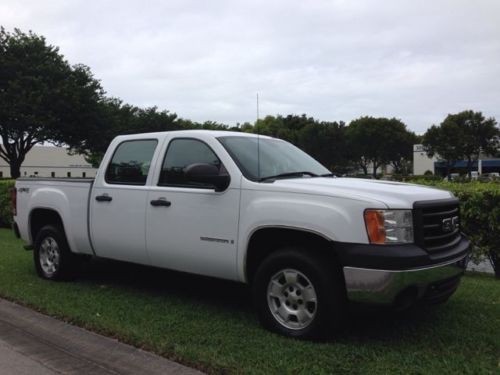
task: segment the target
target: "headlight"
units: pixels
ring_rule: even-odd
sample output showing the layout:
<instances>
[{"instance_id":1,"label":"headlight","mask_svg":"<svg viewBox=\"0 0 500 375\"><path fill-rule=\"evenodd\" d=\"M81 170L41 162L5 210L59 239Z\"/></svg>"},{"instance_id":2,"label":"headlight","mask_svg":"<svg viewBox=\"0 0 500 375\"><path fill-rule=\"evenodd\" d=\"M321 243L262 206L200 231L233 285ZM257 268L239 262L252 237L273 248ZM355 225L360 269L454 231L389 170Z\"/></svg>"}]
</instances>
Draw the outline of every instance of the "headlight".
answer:
<instances>
[{"instance_id":1,"label":"headlight","mask_svg":"<svg viewBox=\"0 0 500 375\"><path fill-rule=\"evenodd\" d=\"M411 243L414 241L413 230L412 210L366 210L364 214L365 223L370 243L379 244L398 244Z\"/></svg>"}]
</instances>

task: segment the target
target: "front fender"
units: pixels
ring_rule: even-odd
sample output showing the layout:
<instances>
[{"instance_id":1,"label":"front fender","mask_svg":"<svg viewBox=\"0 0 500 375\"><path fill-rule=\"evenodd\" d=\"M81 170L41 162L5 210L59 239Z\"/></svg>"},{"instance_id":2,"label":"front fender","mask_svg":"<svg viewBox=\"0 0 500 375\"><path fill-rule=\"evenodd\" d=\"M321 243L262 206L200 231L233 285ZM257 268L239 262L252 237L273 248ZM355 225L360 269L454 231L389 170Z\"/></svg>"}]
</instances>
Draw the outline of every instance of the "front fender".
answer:
<instances>
[{"instance_id":1,"label":"front fender","mask_svg":"<svg viewBox=\"0 0 500 375\"><path fill-rule=\"evenodd\" d=\"M253 190L243 190L241 199L240 226L237 262L238 272L243 282L245 277L245 262L248 245L253 234L260 229L272 227L297 229L317 234L331 241L362 243L368 242L363 216L363 212L367 206L367 202L358 200L316 195L296 193L272 192L268 191L264 193Z\"/></svg>"}]
</instances>

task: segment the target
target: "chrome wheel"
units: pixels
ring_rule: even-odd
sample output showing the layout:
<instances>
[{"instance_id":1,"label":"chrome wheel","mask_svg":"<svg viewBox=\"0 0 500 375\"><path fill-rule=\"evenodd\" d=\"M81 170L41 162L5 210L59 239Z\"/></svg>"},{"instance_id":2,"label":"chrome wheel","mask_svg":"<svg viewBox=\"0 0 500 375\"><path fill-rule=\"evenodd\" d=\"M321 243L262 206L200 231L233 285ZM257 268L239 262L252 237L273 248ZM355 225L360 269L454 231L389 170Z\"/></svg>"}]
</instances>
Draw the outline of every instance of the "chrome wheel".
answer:
<instances>
[{"instance_id":1,"label":"chrome wheel","mask_svg":"<svg viewBox=\"0 0 500 375\"><path fill-rule=\"evenodd\" d=\"M60 256L60 252L59 247L56 241L53 237L45 237L41 243L39 251L39 258L40 266L47 277L51 277L57 272L59 268Z\"/></svg>"},{"instance_id":2,"label":"chrome wheel","mask_svg":"<svg viewBox=\"0 0 500 375\"><path fill-rule=\"evenodd\" d=\"M276 273L270 280L267 290L267 299L269 308L273 316L280 324L289 329L296 330L304 329L311 324L315 317L317 310L317 295L314 287L310 280L300 271L293 269L285 269Z\"/></svg>"}]
</instances>

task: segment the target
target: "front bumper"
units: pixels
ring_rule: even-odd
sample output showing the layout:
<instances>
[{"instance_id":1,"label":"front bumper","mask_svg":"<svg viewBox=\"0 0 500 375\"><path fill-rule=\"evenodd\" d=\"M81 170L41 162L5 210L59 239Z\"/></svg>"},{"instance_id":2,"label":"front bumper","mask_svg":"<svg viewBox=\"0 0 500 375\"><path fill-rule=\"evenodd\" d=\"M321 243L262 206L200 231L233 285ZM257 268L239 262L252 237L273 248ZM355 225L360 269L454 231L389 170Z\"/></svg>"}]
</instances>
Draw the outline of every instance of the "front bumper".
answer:
<instances>
[{"instance_id":1,"label":"front bumper","mask_svg":"<svg viewBox=\"0 0 500 375\"><path fill-rule=\"evenodd\" d=\"M416 244L396 245L382 245L335 243L335 248L343 267L346 289L348 300L354 302L394 306L403 308L419 300L426 300L430 302L444 300L453 294L459 283L468 261L471 247L470 241L461 234L461 239L455 246L442 252L431 254Z\"/></svg>"},{"instance_id":2,"label":"front bumper","mask_svg":"<svg viewBox=\"0 0 500 375\"><path fill-rule=\"evenodd\" d=\"M460 277L464 272L470 255L466 254L452 260L430 266L401 270L372 269L346 266L344 270L345 282L348 299L353 302L388 305L404 306L412 303L417 300L428 297L433 298L440 297L444 300L451 295L458 286Z\"/></svg>"}]
</instances>

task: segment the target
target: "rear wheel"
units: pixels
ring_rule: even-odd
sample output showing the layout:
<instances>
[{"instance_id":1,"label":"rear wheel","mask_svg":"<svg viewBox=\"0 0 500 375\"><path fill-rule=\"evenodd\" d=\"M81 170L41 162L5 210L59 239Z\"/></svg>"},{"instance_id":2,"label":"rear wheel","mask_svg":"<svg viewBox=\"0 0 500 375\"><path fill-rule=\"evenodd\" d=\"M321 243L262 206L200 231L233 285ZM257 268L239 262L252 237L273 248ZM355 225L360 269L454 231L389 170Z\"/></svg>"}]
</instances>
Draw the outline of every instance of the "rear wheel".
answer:
<instances>
[{"instance_id":1,"label":"rear wheel","mask_svg":"<svg viewBox=\"0 0 500 375\"><path fill-rule=\"evenodd\" d=\"M70 251L66 238L63 231L59 226L48 225L43 227L38 233L36 237L34 249L34 261L37 274L44 279L53 280L68 280L74 278L78 269L79 261L78 257Z\"/></svg>"},{"instance_id":2,"label":"rear wheel","mask_svg":"<svg viewBox=\"0 0 500 375\"><path fill-rule=\"evenodd\" d=\"M264 260L257 270L254 279L253 289L254 297L260 320L264 327L274 332L288 336L307 339L314 338L322 338L340 328L344 317L345 301L342 282L337 272L338 268L319 254L311 253L304 249L294 248L284 248L273 253Z\"/></svg>"}]
</instances>

